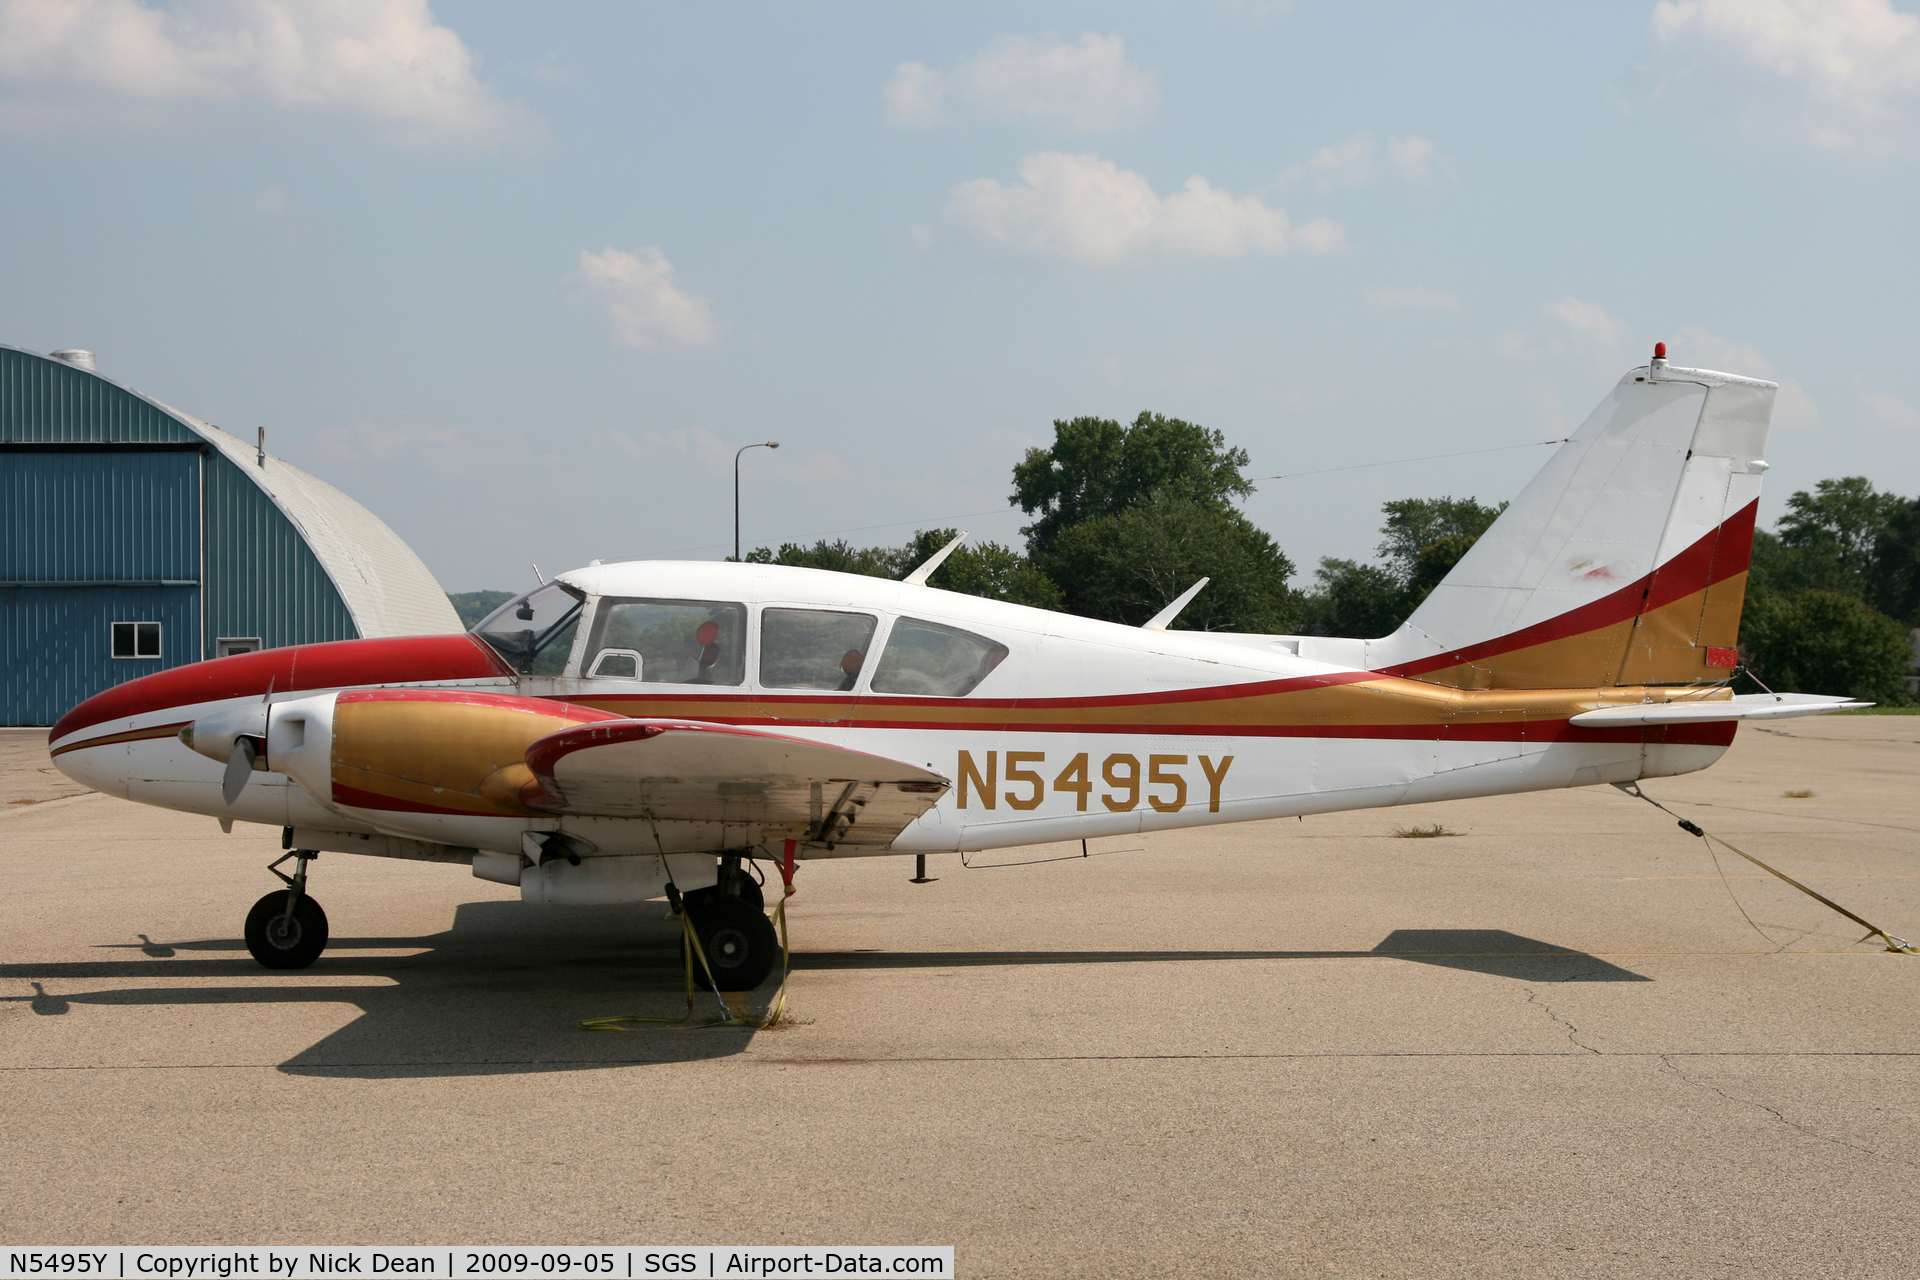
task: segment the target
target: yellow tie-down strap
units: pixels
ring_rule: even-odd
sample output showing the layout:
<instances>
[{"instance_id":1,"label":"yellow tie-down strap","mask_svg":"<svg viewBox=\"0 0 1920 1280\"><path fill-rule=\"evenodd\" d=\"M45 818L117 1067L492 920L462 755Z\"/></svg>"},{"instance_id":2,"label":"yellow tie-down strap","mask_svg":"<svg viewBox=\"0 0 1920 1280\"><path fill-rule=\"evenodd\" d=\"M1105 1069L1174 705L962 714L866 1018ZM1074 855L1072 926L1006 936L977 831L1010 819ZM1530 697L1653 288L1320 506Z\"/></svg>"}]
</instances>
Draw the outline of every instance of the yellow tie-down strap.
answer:
<instances>
[{"instance_id":1,"label":"yellow tie-down strap","mask_svg":"<svg viewBox=\"0 0 1920 1280\"><path fill-rule=\"evenodd\" d=\"M670 1025L688 1029L727 1027L762 1029L775 1025L783 1015L790 964L790 955L786 917L786 899L794 890L788 885L772 915L779 935L782 955L782 982L764 1018L757 1018L735 1011L720 991L688 912L683 908L680 914L685 942L685 1011L678 1017L635 1015L616 1015L580 1020L577 1025L582 1031L597 1032L639 1030L648 1025ZM700 1022L691 1022L695 1009L694 963L696 957L709 987L721 1005L723 1018Z\"/></svg>"}]
</instances>

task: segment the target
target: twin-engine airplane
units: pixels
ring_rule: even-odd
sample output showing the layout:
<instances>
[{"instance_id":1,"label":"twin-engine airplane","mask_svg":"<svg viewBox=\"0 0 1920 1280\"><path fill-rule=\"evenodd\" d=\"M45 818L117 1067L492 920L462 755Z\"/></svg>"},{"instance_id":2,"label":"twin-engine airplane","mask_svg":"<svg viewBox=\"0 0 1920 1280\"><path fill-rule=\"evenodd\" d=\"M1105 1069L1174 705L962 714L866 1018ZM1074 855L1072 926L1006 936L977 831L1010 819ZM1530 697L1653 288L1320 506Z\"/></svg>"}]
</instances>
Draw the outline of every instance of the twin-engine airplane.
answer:
<instances>
[{"instance_id":1,"label":"twin-engine airplane","mask_svg":"<svg viewBox=\"0 0 1920 1280\"><path fill-rule=\"evenodd\" d=\"M1740 720L1813 714L1862 704L1813 695L1733 695L1732 674L1775 383L1668 365L1663 350L1624 378L1403 626L1375 640L1166 631L1191 592L1139 629L928 588L933 561L902 581L739 563L635 562L578 569L506 605L465 635L324 643L217 658L130 681L76 706L50 733L52 757L70 778L133 801L282 828L286 887L260 899L245 923L248 948L268 968L304 968L325 948L327 918L306 891L307 863L319 850L458 863L541 904L613 903L680 895L723 989L747 990L766 978L779 950L751 864L776 863L790 880L795 859L962 851L1672 775L1703 769L1725 752Z\"/></svg>"}]
</instances>

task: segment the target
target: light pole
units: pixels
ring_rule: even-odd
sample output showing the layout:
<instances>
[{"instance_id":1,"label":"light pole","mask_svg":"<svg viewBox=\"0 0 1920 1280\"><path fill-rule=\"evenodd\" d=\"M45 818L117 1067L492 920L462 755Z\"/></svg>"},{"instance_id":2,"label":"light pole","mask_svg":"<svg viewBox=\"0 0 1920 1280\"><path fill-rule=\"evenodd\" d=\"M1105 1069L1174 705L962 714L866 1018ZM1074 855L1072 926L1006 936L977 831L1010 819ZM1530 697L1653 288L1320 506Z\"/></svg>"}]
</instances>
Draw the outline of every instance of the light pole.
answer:
<instances>
[{"instance_id":1,"label":"light pole","mask_svg":"<svg viewBox=\"0 0 1920 1280\"><path fill-rule=\"evenodd\" d=\"M734 560L739 563L741 557L740 549L739 484L739 468L740 456L748 449L756 447L779 448L779 443L774 441L752 443L737 450L735 459L734 512L735 551Z\"/></svg>"}]
</instances>

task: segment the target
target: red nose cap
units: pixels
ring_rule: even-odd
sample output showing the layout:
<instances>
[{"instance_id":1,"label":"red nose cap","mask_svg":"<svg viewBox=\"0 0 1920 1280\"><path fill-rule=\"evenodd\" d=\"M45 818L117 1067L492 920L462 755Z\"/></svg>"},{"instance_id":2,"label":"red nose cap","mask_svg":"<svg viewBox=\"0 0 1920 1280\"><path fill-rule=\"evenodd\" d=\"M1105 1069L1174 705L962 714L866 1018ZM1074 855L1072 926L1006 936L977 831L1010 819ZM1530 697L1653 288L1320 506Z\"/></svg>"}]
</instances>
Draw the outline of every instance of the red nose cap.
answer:
<instances>
[{"instance_id":1,"label":"red nose cap","mask_svg":"<svg viewBox=\"0 0 1920 1280\"><path fill-rule=\"evenodd\" d=\"M1665 342L1656 342L1654 350L1654 359L1665 359L1667 356L1667 350Z\"/></svg>"}]
</instances>

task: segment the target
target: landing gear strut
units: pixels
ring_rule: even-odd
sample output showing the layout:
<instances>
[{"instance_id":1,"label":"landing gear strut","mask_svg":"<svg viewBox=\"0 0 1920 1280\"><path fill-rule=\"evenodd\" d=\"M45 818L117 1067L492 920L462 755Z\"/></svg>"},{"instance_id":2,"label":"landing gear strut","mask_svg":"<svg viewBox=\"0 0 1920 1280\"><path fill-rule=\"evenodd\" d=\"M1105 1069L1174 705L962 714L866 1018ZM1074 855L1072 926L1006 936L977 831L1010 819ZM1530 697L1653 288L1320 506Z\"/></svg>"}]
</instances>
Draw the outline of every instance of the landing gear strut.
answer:
<instances>
[{"instance_id":1,"label":"landing gear strut","mask_svg":"<svg viewBox=\"0 0 1920 1280\"><path fill-rule=\"evenodd\" d=\"M286 890L270 892L254 904L246 919L244 934L248 950L263 967L274 969L298 969L310 966L324 950L328 940L328 921L319 904L306 894L307 865L319 855L311 850L296 850L280 857L268 869L288 886ZM291 877L278 868L290 858L296 859L296 871Z\"/></svg>"},{"instance_id":2,"label":"landing gear strut","mask_svg":"<svg viewBox=\"0 0 1920 1280\"><path fill-rule=\"evenodd\" d=\"M684 894L683 905L703 950L715 983L721 991L748 991L765 981L780 959L779 935L765 912L761 888L736 855L723 856L716 885L710 888ZM706 975L695 961L695 981L703 983Z\"/></svg>"}]
</instances>

